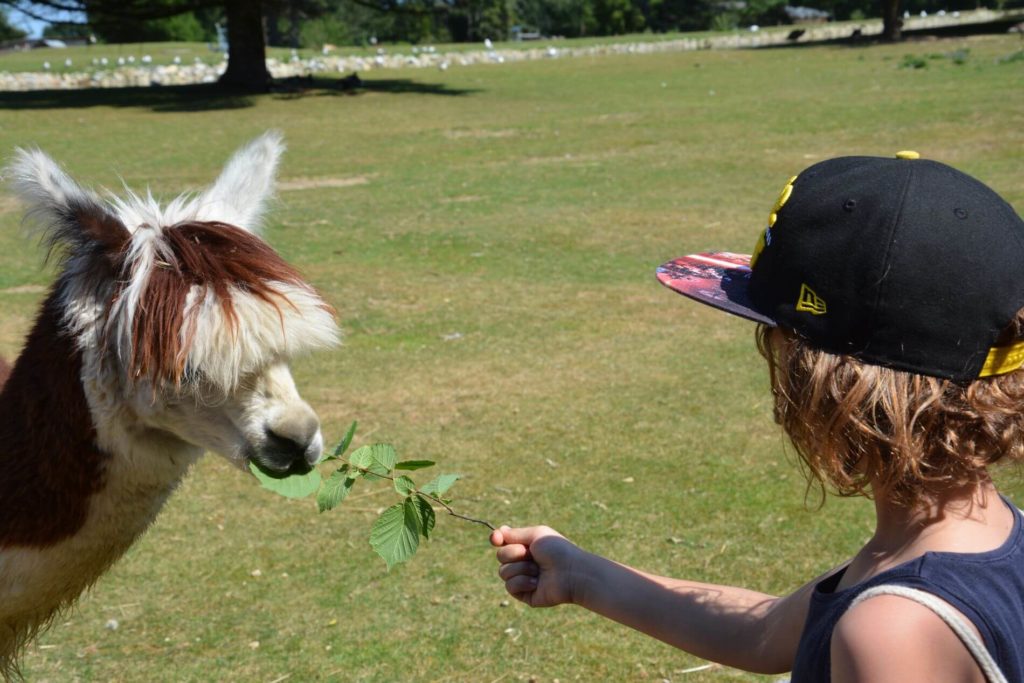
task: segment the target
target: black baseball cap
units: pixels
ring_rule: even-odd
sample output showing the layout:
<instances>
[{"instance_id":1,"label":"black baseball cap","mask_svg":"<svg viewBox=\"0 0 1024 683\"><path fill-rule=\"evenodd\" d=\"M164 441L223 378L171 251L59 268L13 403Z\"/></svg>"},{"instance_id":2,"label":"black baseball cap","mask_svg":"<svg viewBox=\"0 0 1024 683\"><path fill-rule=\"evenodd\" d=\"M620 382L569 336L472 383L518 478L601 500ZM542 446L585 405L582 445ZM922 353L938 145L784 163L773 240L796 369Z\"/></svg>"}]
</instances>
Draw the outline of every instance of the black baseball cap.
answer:
<instances>
[{"instance_id":1,"label":"black baseball cap","mask_svg":"<svg viewBox=\"0 0 1024 683\"><path fill-rule=\"evenodd\" d=\"M840 157L815 164L788 181L774 206L752 256L721 252L696 253L659 266L657 276L662 283L681 294L748 319L796 331L813 346L829 353L850 355L866 363L958 381L1005 373L1024 366L1024 341L1016 340L997 347L1000 334L1024 306L1024 223L1013 208L983 183L946 165L921 158L914 152L899 152L895 158Z\"/></svg>"}]
</instances>

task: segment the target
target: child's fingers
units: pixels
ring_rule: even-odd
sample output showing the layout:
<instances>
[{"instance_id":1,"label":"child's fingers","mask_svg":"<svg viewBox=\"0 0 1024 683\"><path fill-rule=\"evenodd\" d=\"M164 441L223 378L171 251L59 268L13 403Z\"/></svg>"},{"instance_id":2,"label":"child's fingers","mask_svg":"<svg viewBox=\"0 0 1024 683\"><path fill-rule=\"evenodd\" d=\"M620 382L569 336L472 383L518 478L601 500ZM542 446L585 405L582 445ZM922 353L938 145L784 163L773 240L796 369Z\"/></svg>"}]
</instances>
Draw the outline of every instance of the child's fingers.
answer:
<instances>
[{"instance_id":1,"label":"child's fingers","mask_svg":"<svg viewBox=\"0 0 1024 683\"><path fill-rule=\"evenodd\" d=\"M545 526L540 526L511 528L503 525L499 530L504 544L520 544L528 546L536 540L542 537L552 535L559 535L552 529Z\"/></svg>"},{"instance_id":2,"label":"child's fingers","mask_svg":"<svg viewBox=\"0 0 1024 683\"><path fill-rule=\"evenodd\" d=\"M525 560L529 557L529 552L526 546L519 544L507 545L498 548L496 552L497 560L503 564Z\"/></svg>"},{"instance_id":3,"label":"child's fingers","mask_svg":"<svg viewBox=\"0 0 1024 683\"><path fill-rule=\"evenodd\" d=\"M508 593L514 596L519 597L527 593L531 593L536 590L538 582L537 577L522 575L517 575L506 581L505 586Z\"/></svg>"},{"instance_id":4,"label":"child's fingers","mask_svg":"<svg viewBox=\"0 0 1024 683\"><path fill-rule=\"evenodd\" d=\"M540 570L535 562L523 561L521 562L514 562L501 565L498 571L499 577L506 581L516 576L522 575L529 576L539 576Z\"/></svg>"}]
</instances>

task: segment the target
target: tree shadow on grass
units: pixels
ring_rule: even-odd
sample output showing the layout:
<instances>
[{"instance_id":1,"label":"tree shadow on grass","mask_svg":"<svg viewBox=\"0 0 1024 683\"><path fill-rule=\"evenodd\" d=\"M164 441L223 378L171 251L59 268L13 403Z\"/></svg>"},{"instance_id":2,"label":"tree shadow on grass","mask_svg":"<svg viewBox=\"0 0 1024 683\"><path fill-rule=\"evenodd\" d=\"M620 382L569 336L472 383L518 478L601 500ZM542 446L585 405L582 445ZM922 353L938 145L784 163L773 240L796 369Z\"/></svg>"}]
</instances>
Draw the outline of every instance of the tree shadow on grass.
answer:
<instances>
[{"instance_id":1,"label":"tree shadow on grass","mask_svg":"<svg viewBox=\"0 0 1024 683\"><path fill-rule=\"evenodd\" d=\"M1006 34L1011 27L1024 20L1024 12L988 22L952 25L948 26L902 30L903 42L908 44L939 38L964 37L976 35ZM797 28L791 33L790 43L762 46L755 49L765 50L822 47L820 46L867 47L894 43L884 40L880 35L862 36L859 28L851 25L849 35L844 37L816 40L800 40L805 32Z\"/></svg>"},{"instance_id":2,"label":"tree shadow on grass","mask_svg":"<svg viewBox=\"0 0 1024 683\"><path fill-rule=\"evenodd\" d=\"M442 83L430 83L407 79L378 79L363 80L357 86L344 85L344 79L324 79L301 78L276 81L266 93L225 87L217 84L112 88L94 88L74 90L48 90L13 92L0 92L0 109L22 110L69 109L100 107L147 108L155 112L180 113L251 108L261 98L284 100L302 99L313 96L357 96L369 93L457 96L472 94L478 90L452 88Z\"/></svg>"},{"instance_id":3,"label":"tree shadow on grass","mask_svg":"<svg viewBox=\"0 0 1024 683\"><path fill-rule=\"evenodd\" d=\"M477 93L480 89L453 88L441 83L431 83L408 79L362 79L354 74L345 78L296 78L277 82L274 87L276 97L283 99L297 99L309 96L357 96L369 93L396 94L394 95L411 94L445 96L462 96Z\"/></svg>"}]
</instances>

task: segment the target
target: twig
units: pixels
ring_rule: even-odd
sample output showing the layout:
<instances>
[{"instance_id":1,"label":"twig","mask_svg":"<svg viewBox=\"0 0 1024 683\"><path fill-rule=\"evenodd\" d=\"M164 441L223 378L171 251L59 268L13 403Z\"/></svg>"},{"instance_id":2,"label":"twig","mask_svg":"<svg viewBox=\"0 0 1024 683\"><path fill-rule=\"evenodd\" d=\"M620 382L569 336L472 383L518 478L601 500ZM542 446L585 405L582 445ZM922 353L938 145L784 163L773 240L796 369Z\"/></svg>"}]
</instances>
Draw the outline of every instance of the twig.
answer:
<instances>
[{"instance_id":1,"label":"twig","mask_svg":"<svg viewBox=\"0 0 1024 683\"><path fill-rule=\"evenodd\" d=\"M452 507L434 494L426 493L414 488L413 493L420 495L442 506L450 515L465 521L481 525L486 527L493 531L497 528L489 522L484 520L471 517L455 512ZM359 471L365 476L372 476L388 480L395 482L395 477L388 475L383 475L360 466L350 465L355 469Z\"/></svg>"},{"instance_id":2,"label":"twig","mask_svg":"<svg viewBox=\"0 0 1024 683\"><path fill-rule=\"evenodd\" d=\"M463 520L485 526L493 531L497 529L490 522L483 520L474 518L457 513L445 502L432 494L424 494L417 490L416 492L441 505L450 515Z\"/></svg>"}]
</instances>

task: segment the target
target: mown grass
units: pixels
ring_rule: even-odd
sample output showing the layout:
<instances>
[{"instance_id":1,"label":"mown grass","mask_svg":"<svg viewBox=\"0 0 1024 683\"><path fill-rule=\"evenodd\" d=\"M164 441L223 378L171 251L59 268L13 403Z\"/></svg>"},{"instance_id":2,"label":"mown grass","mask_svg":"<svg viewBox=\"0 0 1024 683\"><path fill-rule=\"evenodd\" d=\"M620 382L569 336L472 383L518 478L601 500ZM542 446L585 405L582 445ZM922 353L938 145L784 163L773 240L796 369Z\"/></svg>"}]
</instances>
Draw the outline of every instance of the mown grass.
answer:
<instances>
[{"instance_id":1,"label":"mown grass","mask_svg":"<svg viewBox=\"0 0 1024 683\"><path fill-rule=\"evenodd\" d=\"M705 248L750 250L780 187L802 167L828 156L914 149L984 178L1020 210L1024 207L1022 62L995 62L1020 48L1008 37L856 49L836 47L583 58L426 72L373 72L362 94L344 97L326 89L225 101L202 89L0 96L0 149L39 144L90 185L177 191L208 183L232 149L269 127L283 129L290 148L281 170L283 188L266 230L269 241L302 269L339 311L345 347L294 364L299 387L321 414L328 437L338 438L352 418L361 422L357 442L390 441L404 457L431 457L466 476L453 491L459 509L495 522L552 524L586 547L651 571L782 592L841 561L871 532L868 502L832 499L819 511L770 416L764 368L754 349L752 326L688 302L655 284L653 268L674 256ZM772 680L722 668L683 674L701 661L573 608L533 611L506 602L484 532L446 517L414 561L388 574L367 544L368 527L387 494L365 494L320 517L310 503L280 500L214 457L206 457L186 481L151 530L72 612L28 649L24 670L31 681L449 681ZM51 274L20 229L17 205L0 204L0 352L14 354ZM970 49L965 64L935 59L922 69L899 68L905 54L950 52ZM1024 501L1018 477L1002 475L1010 494Z\"/></svg>"}]
</instances>

